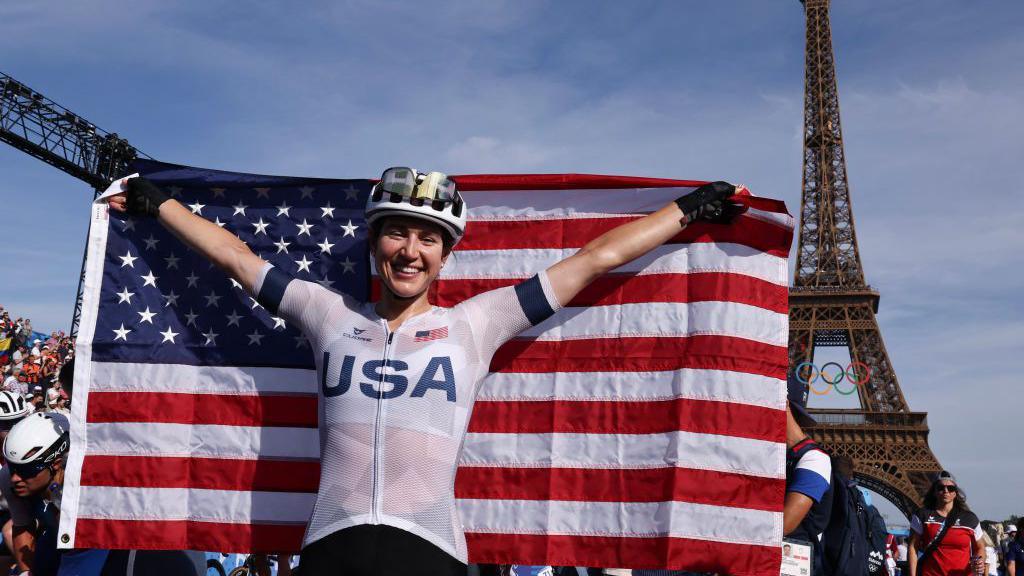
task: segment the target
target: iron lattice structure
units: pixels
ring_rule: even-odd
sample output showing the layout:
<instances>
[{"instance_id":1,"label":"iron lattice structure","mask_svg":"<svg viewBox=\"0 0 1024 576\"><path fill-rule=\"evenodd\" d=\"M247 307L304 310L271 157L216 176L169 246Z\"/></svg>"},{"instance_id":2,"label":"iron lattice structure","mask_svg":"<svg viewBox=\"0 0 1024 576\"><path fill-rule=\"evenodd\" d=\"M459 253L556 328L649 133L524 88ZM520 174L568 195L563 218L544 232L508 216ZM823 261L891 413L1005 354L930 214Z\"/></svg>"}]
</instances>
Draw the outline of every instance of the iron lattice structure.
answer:
<instances>
[{"instance_id":1,"label":"iron lattice structure","mask_svg":"<svg viewBox=\"0 0 1024 576\"><path fill-rule=\"evenodd\" d=\"M114 178L124 175L129 164L141 154L136 149L115 133L108 133L53 101L0 71L0 140L41 160L89 184L98 195ZM85 259L84 255L70 333L76 334L81 312Z\"/></svg>"},{"instance_id":2,"label":"iron lattice structure","mask_svg":"<svg viewBox=\"0 0 1024 576\"><path fill-rule=\"evenodd\" d=\"M847 347L856 379L862 382L857 390L861 408L852 410L810 410L818 423L805 429L834 455L847 455L855 461L855 476L860 484L885 496L909 516L920 504L934 474L942 469L929 446L926 413L911 412L902 392L886 350L876 318L880 294L866 283L857 242L844 152L829 11L830 0L805 0L806 30L803 170L800 226L794 284L790 291L789 355L791 368L813 360L816 346Z\"/></svg>"}]
</instances>

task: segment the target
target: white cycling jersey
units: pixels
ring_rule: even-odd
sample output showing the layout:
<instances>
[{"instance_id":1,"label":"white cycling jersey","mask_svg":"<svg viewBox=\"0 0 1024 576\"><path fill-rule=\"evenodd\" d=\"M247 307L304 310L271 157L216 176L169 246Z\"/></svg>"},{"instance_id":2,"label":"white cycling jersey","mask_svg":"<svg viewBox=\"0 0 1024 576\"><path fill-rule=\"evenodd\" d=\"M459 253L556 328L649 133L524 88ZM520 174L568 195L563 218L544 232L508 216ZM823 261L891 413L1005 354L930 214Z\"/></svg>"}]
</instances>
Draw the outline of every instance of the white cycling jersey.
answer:
<instances>
[{"instance_id":1,"label":"white cycling jersey","mask_svg":"<svg viewBox=\"0 0 1024 576\"><path fill-rule=\"evenodd\" d=\"M392 333L372 305L331 291L315 283L298 280L268 265L256 288L261 305L299 328L309 340L315 356L319 390L319 416L321 471L319 491L304 540L305 546L346 527L364 524L385 524L419 535L462 562L468 562L465 539L455 505L454 478L475 396L497 348L517 334L549 317L559 306L544 272L519 284L479 294L452 308L437 307L409 319Z\"/></svg>"}]
</instances>

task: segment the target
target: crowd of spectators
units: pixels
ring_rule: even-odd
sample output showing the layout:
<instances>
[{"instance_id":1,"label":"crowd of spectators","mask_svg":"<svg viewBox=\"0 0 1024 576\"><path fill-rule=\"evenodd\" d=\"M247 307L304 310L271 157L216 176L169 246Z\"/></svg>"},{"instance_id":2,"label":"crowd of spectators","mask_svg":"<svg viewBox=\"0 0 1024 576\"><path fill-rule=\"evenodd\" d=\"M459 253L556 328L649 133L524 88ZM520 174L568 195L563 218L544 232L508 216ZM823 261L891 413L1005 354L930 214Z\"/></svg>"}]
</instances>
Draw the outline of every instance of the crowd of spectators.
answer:
<instances>
[{"instance_id":1,"label":"crowd of spectators","mask_svg":"<svg viewBox=\"0 0 1024 576\"><path fill-rule=\"evenodd\" d=\"M34 330L30 319L13 316L0 304L0 388L6 391L19 394L32 403L37 411L57 411L69 415L70 390L66 389L70 380L68 372L73 369L74 351L74 340L62 331L51 332L48 336ZM60 378L63 370L66 377Z\"/></svg>"}]
</instances>

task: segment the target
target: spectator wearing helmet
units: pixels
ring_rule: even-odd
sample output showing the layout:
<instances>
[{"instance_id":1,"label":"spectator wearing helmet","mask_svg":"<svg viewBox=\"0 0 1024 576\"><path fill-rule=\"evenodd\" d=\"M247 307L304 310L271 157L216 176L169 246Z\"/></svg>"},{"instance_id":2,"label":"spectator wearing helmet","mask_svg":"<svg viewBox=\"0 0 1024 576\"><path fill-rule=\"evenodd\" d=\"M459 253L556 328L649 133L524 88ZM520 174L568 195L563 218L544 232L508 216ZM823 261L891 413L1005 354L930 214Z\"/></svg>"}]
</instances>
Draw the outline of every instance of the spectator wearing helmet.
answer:
<instances>
[{"instance_id":1,"label":"spectator wearing helmet","mask_svg":"<svg viewBox=\"0 0 1024 576\"><path fill-rule=\"evenodd\" d=\"M59 519L58 515L64 476L64 467L70 443L68 418L61 414L49 413L35 413L23 419L12 427L4 442L3 451L6 464L0 471L0 489L7 500L12 518L12 550L18 570L41 576L56 574L59 563L56 547Z\"/></svg>"},{"instance_id":2,"label":"spectator wearing helmet","mask_svg":"<svg viewBox=\"0 0 1024 576\"><path fill-rule=\"evenodd\" d=\"M12 427L27 416L32 413L32 406L19 394L6 391L0 391L0 445L4 441ZM13 556L13 550L11 546L12 524L9 512L5 508L0 518L4 541Z\"/></svg>"}]
</instances>

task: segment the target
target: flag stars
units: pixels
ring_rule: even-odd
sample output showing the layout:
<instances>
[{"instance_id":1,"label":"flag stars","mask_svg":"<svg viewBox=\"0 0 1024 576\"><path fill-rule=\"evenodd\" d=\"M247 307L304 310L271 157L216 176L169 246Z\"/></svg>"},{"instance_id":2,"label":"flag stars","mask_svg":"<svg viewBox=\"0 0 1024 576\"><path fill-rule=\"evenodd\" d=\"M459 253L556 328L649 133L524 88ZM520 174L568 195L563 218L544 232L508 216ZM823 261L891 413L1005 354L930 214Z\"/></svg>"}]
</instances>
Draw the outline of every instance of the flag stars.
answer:
<instances>
[{"instance_id":1,"label":"flag stars","mask_svg":"<svg viewBox=\"0 0 1024 576\"><path fill-rule=\"evenodd\" d=\"M228 322L227 326L234 326L239 327L239 320L243 317L240 315L238 315L236 311L232 311L230 315L226 316Z\"/></svg>"},{"instance_id":2,"label":"flag stars","mask_svg":"<svg viewBox=\"0 0 1024 576\"><path fill-rule=\"evenodd\" d=\"M358 225L353 225L351 220L349 220L347 225L342 225L341 227L344 232L343 237L349 237L347 236L355 237L355 231L358 229Z\"/></svg>"},{"instance_id":3,"label":"flag stars","mask_svg":"<svg viewBox=\"0 0 1024 576\"><path fill-rule=\"evenodd\" d=\"M317 283L326 288L331 289L334 283L334 281L332 281L326 278L323 279L319 280L318 279Z\"/></svg>"},{"instance_id":4,"label":"flag stars","mask_svg":"<svg viewBox=\"0 0 1024 576\"><path fill-rule=\"evenodd\" d=\"M166 331L160 333L163 337L162 343L171 342L173 345L175 342L174 338L180 333L173 332L169 326Z\"/></svg>"},{"instance_id":5,"label":"flag stars","mask_svg":"<svg viewBox=\"0 0 1024 576\"><path fill-rule=\"evenodd\" d=\"M222 297L222 296L217 295L212 289L210 294L204 297L206 301L206 307L214 306L215 307L219 305L218 302Z\"/></svg>"},{"instance_id":6,"label":"flag stars","mask_svg":"<svg viewBox=\"0 0 1024 576\"><path fill-rule=\"evenodd\" d=\"M176 257L174 253L171 253L168 257L164 258L165 263L168 270L173 269L177 269L180 258Z\"/></svg>"},{"instance_id":7,"label":"flag stars","mask_svg":"<svg viewBox=\"0 0 1024 576\"><path fill-rule=\"evenodd\" d=\"M296 348L309 347L309 342L307 338L303 335L299 335L294 337L293 337L296 343L295 346Z\"/></svg>"},{"instance_id":8,"label":"flag stars","mask_svg":"<svg viewBox=\"0 0 1024 576\"><path fill-rule=\"evenodd\" d=\"M148 305L145 310L140 312L136 312L141 316L139 323L147 322L152 324L152 318L157 314L150 311Z\"/></svg>"},{"instance_id":9,"label":"flag stars","mask_svg":"<svg viewBox=\"0 0 1024 576\"><path fill-rule=\"evenodd\" d=\"M133 292L129 292L125 286L122 292L116 294L119 298L119 303L127 303L131 306L131 299L135 293Z\"/></svg>"},{"instance_id":10,"label":"flag stars","mask_svg":"<svg viewBox=\"0 0 1024 576\"><path fill-rule=\"evenodd\" d=\"M226 189L222 188L211 188L211 192L213 193L213 197L216 198L224 198Z\"/></svg>"},{"instance_id":11,"label":"flag stars","mask_svg":"<svg viewBox=\"0 0 1024 576\"><path fill-rule=\"evenodd\" d=\"M345 260L339 263L342 267L345 274L350 273L355 274L355 266L356 262L351 261L347 256Z\"/></svg>"},{"instance_id":12,"label":"flag stars","mask_svg":"<svg viewBox=\"0 0 1024 576\"><path fill-rule=\"evenodd\" d=\"M272 319L274 322L274 329L281 328L281 329L285 329L286 328L286 324L285 320L279 317L273 317L272 315Z\"/></svg>"},{"instance_id":13,"label":"flag stars","mask_svg":"<svg viewBox=\"0 0 1024 576\"><path fill-rule=\"evenodd\" d=\"M253 188L257 193L257 198L269 199L269 194L270 188Z\"/></svg>"},{"instance_id":14,"label":"flag stars","mask_svg":"<svg viewBox=\"0 0 1024 576\"><path fill-rule=\"evenodd\" d=\"M134 261L139 258L131 255L130 250L123 256L118 257L122 260L121 268L124 268L126 266L134 268Z\"/></svg>"},{"instance_id":15,"label":"flag stars","mask_svg":"<svg viewBox=\"0 0 1024 576\"><path fill-rule=\"evenodd\" d=\"M255 345L261 346L261 341L265 336L259 333L255 329L253 333L247 335L249 341L248 343L250 346Z\"/></svg>"},{"instance_id":16,"label":"flag stars","mask_svg":"<svg viewBox=\"0 0 1024 576\"><path fill-rule=\"evenodd\" d=\"M277 253L280 254L281 252L288 253L288 247L290 243L284 241L284 237L281 237L278 242L273 244L278 247Z\"/></svg>"},{"instance_id":17,"label":"flag stars","mask_svg":"<svg viewBox=\"0 0 1024 576\"><path fill-rule=\"evenodd\" d=\"M299 230L297 235L300 236L305 233L307 236L311 236L310 231L313 227L313 224L308 224L306 219L303 219L302 223L297 225Z\"/></svg>"},{"instance_id":18,"label":"flag stars","mask_svg":"<svg viewBox=\"0 0 1024 576\"><path fill-rule=\"evenodd\" d=\"M207 206L196 201L195 203L187 205L189 207L193 214L202 215L202 209Z\"/></svg>"},{"instance_id":19,"label":"flag stars","mask_svg":"<svg viewBox=\"0 0 1024 576\"><path fill-rule=\"evenodd\" d=\"M208 332L201 334L206 338L205 345L209 345L216 346L216 338L220 335L212 331L212 327Z\"/></svg>"},{"instance_id":20,"label":"flag stars","mask_svg":"<svg viewBox=\"0 0 1024 576\"><path fill-rule=\"evenodd\" d=\"M276 207L278 211L276 216L282 216L282 215L290 217L289 210L292 208L286 202L282 202L282 205Z\"/></svg>"},{"instance_id":21,"label":"flag stars","mask_svg":"<svg viewBox=\"0 0 1024 576\"><path fill-rule=\"evenodd\" d=\"M232 216L240 215L244 217L245 215L245 210L249 207L239 202L238 205L233 206L234 212Z\"/></svg>"},{"instance_id":22,"label":"flag stars","mask_svg":"<svg viewBox=\"0 0 1024 576\"><path fill-rule=\"evenodd\" d=\"M157 289L156 283L157 277L153 275L152 270L146 275L141 277L144 282L144 286L151 286Z\"/></svg>"},{"instance_id":23,"label":"flag stars","mask_svg":"<svg viewBox=\"0 0 1024 576\"><path fill-rule=\"evenodd\" d=\"M329 242L329 238L325 237L324 242L317 244L320 248L322 253L331 254L331 248L336 245Z\"/></svg>"},{"instance_id":24,"label":"flag stars","mask_svg":"<svg viewBox=\"0 0 1024 576\"><path fill-rule=\"evenodd\" d=\"M357 200L359 191L354 185L349 185L344 191L346 195L346 201L351 200Z\"/></svg>"},{"instance_id":25,"label":"flag stars","mask_svg":"<svg viewBox=\"0 0 1024 576\"><path fill-rule=\"evenodd\" d=\"M270 224L263 221L261 216L258 221L252 224L255 228L254 236L262 233L266 235L266 229Z\"/></svg>"},{"instance_id":26,"label":"flag stars","mask_svg":"<svg viewBox=\"0 0 1024 576\"><path fill-rule=\"evenodd\" d=\"M146 250L155 250L156 246L160 239L155 238L152 234L147 238L142 240L146 245Z\"/></svg>"},{"instance_id":27,"label":"flag stars","mask_svg":"<svg viewBox=\"0 0 1024 576\"><path fill-rule=\"evenodd\" d=\"M195 275L194 271L192 271L189 276L186 277L187 285L188 288L192 288L197 287L197 282L199 279L199 277Z\"/></svg>"},{"instance_id":28,"label":"flag stars","mask_svg":"<svg viewBox=\"0 0 1024 576\"><path fill-rule=\"evenodd\" d=\"M123 222L123 231L135 231L135 221L130 218L126 218Z\"/></svg>"},{"instance_id":29,"label":"flag stars","mask_svg":"<svg viewBox=\"0 0 1024 576\"><path fill-rule=\"evenodd\" d=\"M194 312L191 308L188 313L185 315L186 319L186 325L196 327L196 319L200 316Z\"/></svg>"},{"instance_id":30,"label":"flag stars","mask_svg":"<svg viewBox=\"0 0 1024 576\"><path fill-rule=\"evenodd\" d=\"M320 207L322 214L322 218L330 217L333 218L334 214L335 207L331 206L329 201L326 206Z\"/></svg>"},{"instance_id":31,"label":"flag stars","mask_svg":"<svg viewBox=\"0 0 1024 576\"><path fill-rule=\"evenodd\" d=\"M300 272L304 271L311 274L309 267L313 262L306 258L304 253L301 260L295 260L295 262L298 266L298 271Z\"/></svg>"},{"instance_id":32,"label":"flag stars","mask_svg":"<svg viewBox=\"0 0 1024 576\"><path fill-rule=\"evenodd\" d=\"M180 187L175 186L171 186L166 188L171 198L181 198L181 193L183 189Z\"/></svg>"},{"instance_id":33,"label":"flag stars","mask_svg":"<svg viewBox=\"0 0 1024 576\"><path fill-rule=\"evenodd\" d=\"M127 341L127 335L133 330L125 328L122 322L119 329L114 329L115 336L114 341L119 340Z\"/></svg>"},{"instance_id":34,"label":"flag stars","mask_svg":"<svg viewBox=\"0 0 1024 576\"><path fill-rule=\"evenodd\" d=\"M312 199L315 188L307 186L299 188L299 190L301 195L300 199Z\"/></svg>"},{"instance_id":35,"label":"flag stars","mask_svg":"<svg viewBox=\"0 0 1024 576\"><path fill-rule=\"evenodd\" d=\"M229 278L229 280L232 286L237 289L241 289L243 288L241 284L236 280L233 278Z\"/></svg>"},{"instance_id":36,"label":"flag stars","mask_svg":"<svg viewBox=\"0 0 1024 576\"><path fill-rule=\"evenodd\" d=\"M173 290L169 291L164 297L166 301L165 303L165 307L176 306L178 305L177 301L179 297Z\"/></svg>"},{"instance_id":37,"label":"flag stars","mask_svg":"<svg viewBox=\"0 0 1024 576\"><path fill-rule=\"evenodd\" d=\"M249 297L249 299L252 303L252 307L250 307L254 310L257 308L262 308L262 307L255 298L251 297Z\"/></svg>"},{"instance_id":38,"label":"flag stars","mask_svg":"<svg viewBox=\"0 0 1024 576\"><path fill-rule=\"evenodd\" d=\"M219 219L219 217L218 215L215 219L214 223L219 227L223 228L226 224L225 222L221 222Z\"/></svg>"}]
</instances>

